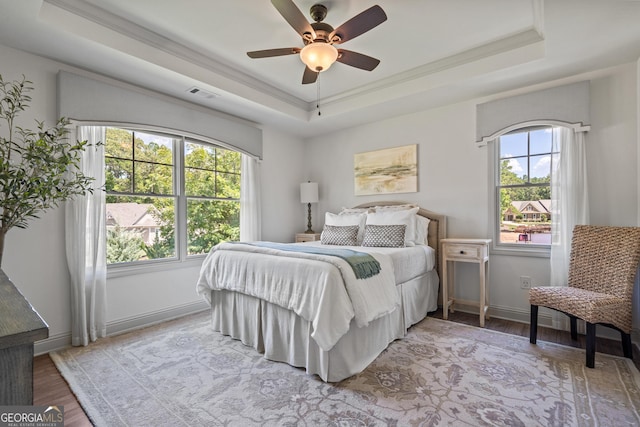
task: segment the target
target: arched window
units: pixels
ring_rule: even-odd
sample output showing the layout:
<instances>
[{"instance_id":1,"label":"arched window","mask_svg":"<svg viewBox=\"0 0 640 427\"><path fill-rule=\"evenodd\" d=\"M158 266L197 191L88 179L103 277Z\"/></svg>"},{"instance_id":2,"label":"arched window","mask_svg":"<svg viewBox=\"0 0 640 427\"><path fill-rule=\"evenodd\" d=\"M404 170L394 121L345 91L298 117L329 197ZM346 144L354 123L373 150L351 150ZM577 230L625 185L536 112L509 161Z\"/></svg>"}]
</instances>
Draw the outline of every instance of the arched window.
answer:
<instances>
[{"instance_id":1,"label":"arched window","mask_svg":"<svg viewBox=\"0 0 640 427\"><path fill-rule=\"evenodd\" d=\"M491 215L494 250L506 250L513 253L548 256L552 248L557 252L559 247L568 248L573 225L587 220L586 167L584 149L584 129L551 121L547 123L537 121L515 125L496 135L493 143L489 144L491 177Z\"/></svg>"}]
</instances>

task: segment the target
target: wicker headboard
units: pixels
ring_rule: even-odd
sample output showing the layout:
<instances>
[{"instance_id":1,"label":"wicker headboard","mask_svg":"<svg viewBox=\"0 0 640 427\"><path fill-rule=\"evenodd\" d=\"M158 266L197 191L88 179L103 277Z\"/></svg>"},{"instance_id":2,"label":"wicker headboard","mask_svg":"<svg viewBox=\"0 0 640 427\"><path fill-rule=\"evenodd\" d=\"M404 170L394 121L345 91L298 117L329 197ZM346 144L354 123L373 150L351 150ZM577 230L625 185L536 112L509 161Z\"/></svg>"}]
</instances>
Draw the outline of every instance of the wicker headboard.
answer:
<instances>
[{"instance_id":1,"label":"wicker headboard","mask_svg":"<svg viewBox=\"0 0 640 427\"><path fill-rule=\"evenodd\" d=\"M418 213L420 215L430 219L428 234L428 244L436 251L437 269L438 273L441 274L442 258L440 247L440 241L446 237L446 215L438 214L420 207ZM371 208L377 206L386 206L399 205L414 204L409 202L393 201L379 201L377 202L371 202L358 205L356 208Z\"/></svg>"}]
</instances>

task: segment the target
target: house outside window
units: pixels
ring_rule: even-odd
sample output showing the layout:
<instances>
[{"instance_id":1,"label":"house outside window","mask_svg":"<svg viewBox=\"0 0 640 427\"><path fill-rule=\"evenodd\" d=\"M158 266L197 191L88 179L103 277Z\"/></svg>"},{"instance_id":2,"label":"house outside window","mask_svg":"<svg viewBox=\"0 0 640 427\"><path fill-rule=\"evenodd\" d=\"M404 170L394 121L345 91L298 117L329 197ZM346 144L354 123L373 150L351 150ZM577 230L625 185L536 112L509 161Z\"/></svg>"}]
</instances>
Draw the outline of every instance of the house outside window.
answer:
<instances>
[{"instance_id":1,"label":"house outside window","mask_svg":"<svg viewBox=\"0 0 640 427\"><path fill-rule=\"evenodd\" d=\"M184 260L189 257L207 253L216 243L239 240L240 182L241 154L204 142L188 139L182 136L111 127L106 129L105 155L106 185L107 264L122 266Z\"/></svg>"},{"instance_id":2,"label":"house outside window","mask_svg":"<svg viewBox=\"0 0 640 427\"><path fill-rule=\"evenodd\" d=\"M547 249L551 244L551 189L552 169L556 162L558 154L554 147L551 126L538 126L514 130L496 139L496 158L495 237L496 246L506 249L510 247L523 249L525 244L527 248Z\"/></svg>"}]
</instances>

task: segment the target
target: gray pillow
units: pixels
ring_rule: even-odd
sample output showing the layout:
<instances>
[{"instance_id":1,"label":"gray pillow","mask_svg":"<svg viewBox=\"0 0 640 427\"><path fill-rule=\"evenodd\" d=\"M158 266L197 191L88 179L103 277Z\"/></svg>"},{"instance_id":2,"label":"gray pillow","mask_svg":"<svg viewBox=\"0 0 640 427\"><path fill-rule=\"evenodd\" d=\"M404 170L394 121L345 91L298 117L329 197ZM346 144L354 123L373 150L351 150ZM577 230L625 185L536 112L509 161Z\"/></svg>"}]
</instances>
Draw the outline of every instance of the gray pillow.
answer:
<instances>
[{"instance_id":1,"label":"gray pillow","mask_svg":"<svg viewBox=\"0 0 640 427\"><path fill-rule=\"evenodd\" d=\"M356 246L359 227L358 225L348 226L339 226L325 225L321 235L321 243L327 245Z\"/></svg>"},{"instance_id":2,"label":"gray pillow","mask_svg":"<svg viewBox=\"0 0 640 427\"><path fill-rule=\"evenodd\" d=\"M365 226L364 236L362 246L373 247L405 247L405 235L406 225L373 225L369 224Z\"/></svg>"}]
</instances>

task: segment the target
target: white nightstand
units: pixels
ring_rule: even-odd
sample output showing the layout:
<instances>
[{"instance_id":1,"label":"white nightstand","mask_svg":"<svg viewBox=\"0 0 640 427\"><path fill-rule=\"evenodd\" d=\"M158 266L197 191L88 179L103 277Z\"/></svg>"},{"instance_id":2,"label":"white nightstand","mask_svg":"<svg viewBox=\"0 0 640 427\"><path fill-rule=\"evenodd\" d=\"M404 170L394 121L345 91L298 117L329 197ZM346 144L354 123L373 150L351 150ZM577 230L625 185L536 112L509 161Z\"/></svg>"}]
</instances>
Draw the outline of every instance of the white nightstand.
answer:
<instances>
[{"instance_id":1,"label":"white nightstand","mask_svg":"<svg viewBox=\"0 0 640 427\"><path fill-rule=\"evenodd\" d=\"M479 306L480 326L484 328L485 322L485 316L489 318L488 310L489 306L488 278L489 276L489 246L492 239L472 239L448 238L441 240L443 259L442 271L443 319L448 319L449 308L454 313L455 295L455 280L453 270L451 272L451 289L449 289L448 270L448 266L449 262L467 262L479 264L480 284L480 297L478 302L458 299L457 302L461 304Z\"/></svg>"},{"instance_id":2,"label":"white nightstand","mask_svg":"<svg viewBox=\"0 0 640 427\"><path fill-rule=\"evenodd\" d=\"M321 236L321 233L296 233L295 238L295 242L298 243L302 242L319 241Z\"/></svg>"}]
</instances>

